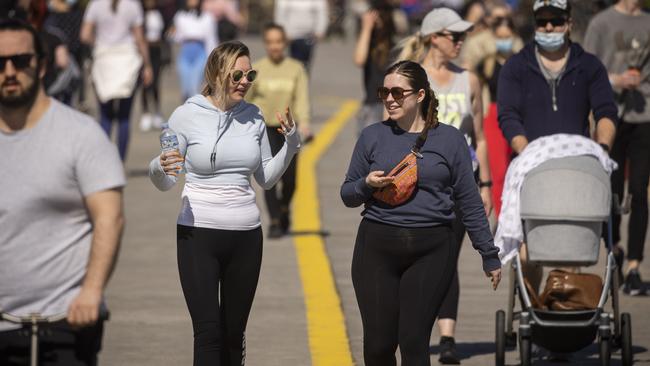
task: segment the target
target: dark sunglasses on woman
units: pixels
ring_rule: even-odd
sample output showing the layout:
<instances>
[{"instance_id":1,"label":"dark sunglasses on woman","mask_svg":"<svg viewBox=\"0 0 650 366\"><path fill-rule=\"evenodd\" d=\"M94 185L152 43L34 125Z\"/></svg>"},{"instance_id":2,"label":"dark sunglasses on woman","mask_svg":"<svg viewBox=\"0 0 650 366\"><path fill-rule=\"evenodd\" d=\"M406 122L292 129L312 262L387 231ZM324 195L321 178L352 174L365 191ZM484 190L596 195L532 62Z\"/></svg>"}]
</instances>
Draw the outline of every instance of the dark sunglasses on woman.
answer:
<instances>
[{"instance_id":1,"label":"dark sunglasses on woman","mask_svg":"<svg viewBox=\"0 0 650 366\"><path fill-rule=\"evenodd\" d=\"M378 96L381 100L385 100L387 99L389 94L392 95L393 99L396 101L400 101L404 99L405 97L405 93L415 91L412 89L404 89L400 87L387 88L385 87L382 87L378 88Z\"/></svg>"},{"instance_id":2,"label":"dark sunglasses on woman","mask_svg":"<svg viewBox=\"0 0 650 366\"><path fill-rule=\"evenodd\" d=\"M246 72L245 72L241 70L236 70L232 71L231 76L232 80L236 83L242 80L243 77L247 77L246 78L249 82L253 82L256 79L257 75L257 71L255 70L250 70Z\"/></svg>"},{"instance_id":3,"label":"dark sunglasses on woman","mask_svg":"<svg viewBox=\"0 0 650 366\"><path fill-rule=\"evenodd\" d=\"M451 40L454 44L464 40L466 39L467 33L463 32L439 32L441 33L437 33L437 35L442 36L449 38L451 35Z\"/></svg>"},{"instance_id":4,"label":"dark sunglasses on woman","mask_svg":"<svg viewBox=\"0 0 650 366\"><path fill-rule=\"evenodd\" d=\"M18 54L16 55L4 56L0 56L0 72L4 72L6 68L7 61L10 60L13 66L16 70L22 70L29 67L31 63L31 61L35 54Z\"/></svg>"}]
</instances>

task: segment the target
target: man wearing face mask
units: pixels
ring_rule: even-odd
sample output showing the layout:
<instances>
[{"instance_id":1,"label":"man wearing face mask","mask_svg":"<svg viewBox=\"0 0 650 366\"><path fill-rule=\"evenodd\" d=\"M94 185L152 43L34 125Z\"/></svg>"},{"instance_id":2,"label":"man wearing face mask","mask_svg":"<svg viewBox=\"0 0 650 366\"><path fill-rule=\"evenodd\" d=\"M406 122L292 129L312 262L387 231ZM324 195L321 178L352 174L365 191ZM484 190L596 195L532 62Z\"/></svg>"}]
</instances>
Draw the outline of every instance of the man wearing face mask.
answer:
<instances>
[{"instance_id":1,"label":"man wearing face mask","mask_svg":"<svg viewBox=\"0 0 650 366\"><path fill-rule=\"evenodd\" d=\"M592 111L596 122L596 139L607 151L612 144L616 129L617 109L606 69L600 61L593 55L584 51L579 44L571 42L569 38L571 28L570 5L567 0L536 0L533 6L536 30L534 42L529 43L506 63L500 73L497 97L499 124L507 140L517 154L521 153L530 141L540 137L558 133L578 134L589 137L589 115Z\"/></svg>"},{"instance_id":2,"label":"man wearing face mask","mask_svg":"<svg viewBox=\"0 0 650 366\"><path fill-rule=\"evenodd\" d=\"M499 87L497 93L498 121L503 134L515 153L519 154L525 149L529 142L541 137L560 133L580 135L590 137L589 117L592 112L596 125L594 138L607 152L612 145L616 130L617 110L607 72L603 64L593 55L584 51L580 45L570 41L571 23L571 12L568 0L535 0L533 7L535 22L535 39L508 60L501 70L498 81ZM536 269L527 268L526 275L535 289L541 280L541 266Z\"/></svg>"}]
</instances>

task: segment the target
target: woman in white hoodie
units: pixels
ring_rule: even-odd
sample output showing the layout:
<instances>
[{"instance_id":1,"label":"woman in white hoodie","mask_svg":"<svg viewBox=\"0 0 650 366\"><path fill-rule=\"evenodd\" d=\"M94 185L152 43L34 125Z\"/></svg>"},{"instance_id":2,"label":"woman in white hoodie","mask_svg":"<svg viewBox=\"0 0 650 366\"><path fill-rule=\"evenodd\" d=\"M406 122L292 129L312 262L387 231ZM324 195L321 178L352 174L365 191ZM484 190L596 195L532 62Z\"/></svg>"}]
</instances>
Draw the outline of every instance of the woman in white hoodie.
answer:
<instances>
[{"instance_id":1,"label":"woman in white hoodie","mask_svg":"<svg viewBox=\"0 0 650 366\"><path fill-rule=\"evenodd\" d=\"M249 50L242 42L233 41L224 43L211 52L205 68L205 86L201 94L192 97L174 111L168 125L177 133L180 151L164 153L154 158L150 164L149 176L157 188L164 191L169 189L177 182L178 164L184 162L186 177L177 229L178 262L181 283L194 328L194 366L211 365L243 365L245 356L244 332L258 281L262 252L262 234L259 209L256 204L254 191L251 185L251 175L265 189L273 188L300 147L300 139L289 111L284 119L278 115L285 140L284 146L272 157L264 120L259 108L243 100L257 74L251 67Z\"/></svg>"}]
</instances>

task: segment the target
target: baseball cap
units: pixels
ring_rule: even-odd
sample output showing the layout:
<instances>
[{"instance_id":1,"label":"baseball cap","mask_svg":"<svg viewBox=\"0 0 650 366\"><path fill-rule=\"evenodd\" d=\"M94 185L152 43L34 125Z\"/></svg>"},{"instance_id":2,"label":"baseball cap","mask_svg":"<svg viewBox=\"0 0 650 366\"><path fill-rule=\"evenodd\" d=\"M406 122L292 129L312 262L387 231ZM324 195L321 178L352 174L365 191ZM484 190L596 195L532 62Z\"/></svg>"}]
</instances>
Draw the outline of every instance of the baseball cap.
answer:
<instances>
[{"instance_id":1,"label":"baseball cap","mask_svg":"<svg viewBox=\"0 0 650 366\"><path fill-rule=\"evenodd\" d=\"M542 9L547 9L555 12L568 13L570 12L570 5L568 0L535 0L533 7L533 12L536 13Z\"/></svg>"},{"instance_id":2,"label":"baseball cap","mask_svg":"<svg viewBox=\"0 0 650 366\"><path fill-rule=\"evenodd\" d=\"M425 36L445 30L452 32L466 32L474 25L470 22L465 21L454 11L447 8L436 8L428 13L424 18L420 29L420 33Z\"/></svg>"}]
</instances>

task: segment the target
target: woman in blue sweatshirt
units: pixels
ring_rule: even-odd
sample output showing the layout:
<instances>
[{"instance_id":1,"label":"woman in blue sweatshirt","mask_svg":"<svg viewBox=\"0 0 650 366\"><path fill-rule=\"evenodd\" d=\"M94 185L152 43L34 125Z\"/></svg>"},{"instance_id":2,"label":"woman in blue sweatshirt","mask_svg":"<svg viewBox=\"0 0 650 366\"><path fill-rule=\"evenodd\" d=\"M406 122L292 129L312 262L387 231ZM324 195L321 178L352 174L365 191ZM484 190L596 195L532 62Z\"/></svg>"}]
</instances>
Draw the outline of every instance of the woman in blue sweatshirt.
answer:
<instances>
[{"instance_id":1,"label":"woman in blue sweatshirt","mask_svg":"<svg viewBox=\"0 0 650 366\"><path fill-rule=\"evenodd\" d=\"M182 204L177 223L177 242L179 274L186 302L192 319L194 332L194 366L213 365L243 365L245 357L245 341L244 334L259 276L262 252L262 235L260 216L251 182L251 175L265 189L273 188L300 147L300 139L289 111L284 120L278 116L286 142L277 154L272 156L263 116L256 106L242 100L255 79L256 71L252 70L248 48L239 41L224 42L210 53L205 70L205 86L202 93L192 97L174 111L168 124L178 135L179 151L164 153L151 160L149 175L155 186L164 192L177 182L178 164L184 162L187 174L182 196Z\"/></svg>"},{"instance_id":2,"label":"woman in blue sweatshirt","mask_svg":"<svg viewBox=\"0 0 650 366\"><path fill-rule=\"evenodd\" d=\"M415 62L403 61L392 66L386 71L383 86L378 91L390 118L365 128L356 144L346 177L341 189L341 196L346 206L353 207L364 205L363 218L359 227L352 263L352 278L364 328L364 353L365 365L396 365L395 352L399 344L403 365L429 365L429 341L433 324L456 267L455 242L451 225L455 218L453 206L458 205L474 247L483 257L483 269L490 278L495 289L501 278L500 263L480 196L474 178L471 159L464 136L455 128L437 122L437 100L423 68ZM373 197L376 191L393 184L394 178L387 175L412 149L421 145L417 165L417 184L410 198L401 204L392 205Z\"/></svg>"}]
</instances>

